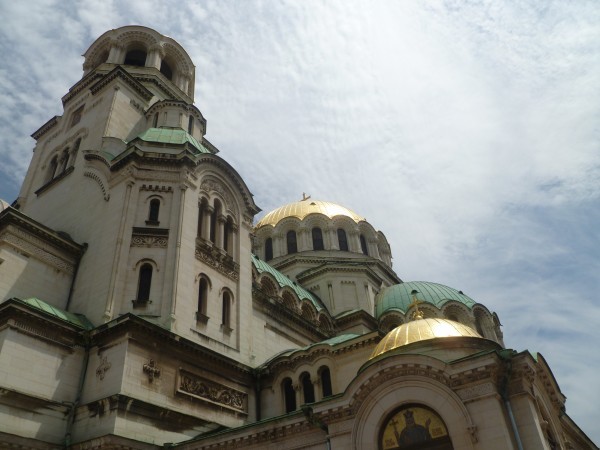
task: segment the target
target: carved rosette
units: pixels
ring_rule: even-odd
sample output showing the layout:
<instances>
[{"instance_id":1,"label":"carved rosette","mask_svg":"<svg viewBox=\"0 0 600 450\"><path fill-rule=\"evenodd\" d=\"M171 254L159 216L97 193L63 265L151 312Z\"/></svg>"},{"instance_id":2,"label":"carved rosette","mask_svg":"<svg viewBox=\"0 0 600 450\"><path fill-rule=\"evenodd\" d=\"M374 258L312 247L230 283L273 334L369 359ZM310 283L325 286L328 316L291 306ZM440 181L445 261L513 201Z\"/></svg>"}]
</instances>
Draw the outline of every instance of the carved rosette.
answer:
<instances>
[{"instance_id":1,"label":"carved rosette","mask_svg":"<svg viewBox=\"0 0 600 450\"><path fill-rule=\"evenodd\" d=\"M247 394L237 390L212 381L207 380L191 373L181 370L178 377L177 392L234 410L238 412L247 413Z\"/></svg>"}]
</instances>

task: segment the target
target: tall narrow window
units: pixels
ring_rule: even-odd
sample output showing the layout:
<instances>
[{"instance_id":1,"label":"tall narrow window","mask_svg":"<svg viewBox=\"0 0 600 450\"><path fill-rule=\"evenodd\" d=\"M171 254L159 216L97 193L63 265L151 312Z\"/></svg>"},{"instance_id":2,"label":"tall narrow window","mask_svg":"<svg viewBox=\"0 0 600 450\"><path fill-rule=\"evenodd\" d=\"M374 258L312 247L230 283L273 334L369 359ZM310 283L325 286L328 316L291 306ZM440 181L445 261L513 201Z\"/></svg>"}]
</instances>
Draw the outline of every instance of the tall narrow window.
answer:
<instances>
[{"instance_id":1,"label":"tall narrow window","mask_svg":"<svg viewBox=\"0 0 600 450\"><path fill-rule=\"evenodd\" d=\"M347 251L349 250L346 231L344 229L340 228L337 231L338 241L339 245L339 249L343 251Z\"/></svg>"},{"instance_id":2,"label":"tall narrow window","mask_svg":"<svg viewBox=\"0 0 600 450\"><path fill-rule=\"evenodd\" d=\"M302 386L304 397L304 403L314 403L315 401L314 387L310 377L310 373L304 372L300 378Z\"/></svg>"},{"instance_id":3,"label":"tall narrow window","mask_svg":"<svg viewBox=\"0 0 600 450\"><path fill-rule=\"evenodd\" d=\"M81 138L78 138L75 142L71 151L69 160L69 164L70 166L74 166L76 160L77 154L81 144Z\"/></svg>"},{"instance_id":4,"label":"tall narrow window","mask_svg":"<svg viewBox=\"0 0 600 450\"><path fill-rule=\"evenodd\" d=\"M324 248L323 240L322 231L320 228L316 227L312 229L312 233L313 249L316 250L323 250Z\"/></svg>"},{"instance_id":5,"label":"tall narrow window","mask_svg":"<svg viewBox=\"0 0 600 450\"><path fill-rule=\"evenodd\" d=\"M146 223L148 224L157 225L159 222L159 218L160 200L155 198L150 201L148 219Z\"/></svg>"},{"instance_id":6,"label":"tall narrow window","mask_svg":"<svg viewBox=\"0 0 600 450\"><path fill-rule=\"evenodd\" d=\"M190 114L188 121L188 132L189 134L193 134L194 124L194 117L191 115Z\"/></svg>"},{"instance_id":7,"label":"tall narrow window","mask_svg":"<svg viewBox=\"0 0 600 450\"><path fill-rule=\"evenodd\" d=\"M287 413L292 412L296 410L296 402L295 391L292 382L291 378L285 378L282 383L282 385L285 407L285 412Z\"/></svg>"},{"instance_id":8,"label":"tall narrow window","mask_svg":"<svg viewBox=\"0 0 600 450\"><path fill-rule=\"evenodd\" d=\"M207 279L202 275L199 280L198 300L197 311L197 320L206 319L207 308L208 298L208 292L209 284Z\"/></svg>"},{"instance_id":9,"label":"tall narrow window","mask_svg":"<svg viewBox=\"0 0 600 450\"><path fill-rule=\"evenodd\" d=\"M145 263L140 267L139 274L138 286L137 297L136 299L137 303L147 303L150 298L150 292L152 276L153 269L151 264Z\"/></svg>"},{"instance_id":10,"label":"tall narrow window","mask_svg":"<svg viewBox=\"0 0 600 450\"><path fill-rule=\"evenodd\" d=\"M331 375L328 367L324 366L320 369L320 373L322 392L322 397L324 398L332 395Z\"/></svg>"},{"instance_id":11,"label":"tall narrow window","mask_svg":"<svg viewBox=\"0 0 600 450\"><path fill-rule=\"evenodd\" d=\"M368 255L368 249L366 240L364 236L364 235L361 234L360 237L360 243L362 252L364 255Z\"/></svg>"},{"instance_id":12,"label":"tall narrow window","mask_svg":"<svg viewBox=\"0 0 600 450\"><path fill-rule=\"evenodd\" d=\"M273 257L273 243L272 238L268 238L265 242L265 261L269 261L274 258Z\"/></svg>"},{"instance_id":13,"label":"tall narrow window","mask_svg":"<svg viewBox=\"0 0 600 450\"><path fill-rule=\"evenodd\" d=\"M209 238L211 242L215 243L216 239L217 218L218 212L216 207L215 207L211 215L210 222L210 229Z\"/></svg>"},{"instance_id":14,"label":"tall narrow window","mask_svg":"<svg viewBox=\"0 0 600 450\"><path fill-rule=\"evenodd\" d=\"M160 71L167 79L172 80L173 74L172 70L168 63L163 60L164 61L161 61Z\"/></svg>"},{"instance_id":15,"label":"tall narrow window","mask_svg":"<svg viewBox=\"0 0 600 450\"><path fill-rule=\"evenodd\" d=\"M233 254L233 222L231 218L232 217L228 217L224 225L223 247L226 252L232 256Z\"/></svg>"},{"instance_id":16,"label":"tall narrow window","mask_svg":"<svg viewBox=\"0 0 600 450\"><path fill-rule=\"evenodd\" d=\"M65 149L62 154L62 157L60 163L60 167L58 172L59 174L63 172L67 169L69 158L69 154L68 149Z\"/></svg>"},{"instance_id":17,"label":"tall narrow window","mask_svg":"<svg viewBox=\"0 0 600 450\"><path fill-rule=\"evenodd\" d=\"M222 313L222 325L224 329L231 329L231 306L232 301L231 294L227 291L223 292Z\"/></svg>"},{"instance_id":18,"label":"tall narrow window","mask_svg":"<svg viewBox=\"0 0 600 450\"><path fill-rule=\"evenodd\" d=\"M47 182L51 181L54 177L56 173L58 165L58 157L54 156L51 161L48 167L46 177L46 182Z\"/></svg>"},{"instance_id":19,"label":"tall narrow window","mask_svg":"<svg viewBox=\"0 0 600 450\"><path fill-rule=\"evenodd\" d=\"M159 115L158 112L154 114L153 122L153 126L155 129L158 125L158 119Z\"/></svg>"},{"instance_id":20,"label":"tall narrow window","mask_svg":"<svg viewBox=\"0 0 600 450\"><path fill-rule=\"evenodd\" d=\"M288 231L286 236L287 244L287 253L289 254L296 253L297 251L297 241L296 232L292 230L291 230L289 231Z\"/></svg>"}]
</instances>

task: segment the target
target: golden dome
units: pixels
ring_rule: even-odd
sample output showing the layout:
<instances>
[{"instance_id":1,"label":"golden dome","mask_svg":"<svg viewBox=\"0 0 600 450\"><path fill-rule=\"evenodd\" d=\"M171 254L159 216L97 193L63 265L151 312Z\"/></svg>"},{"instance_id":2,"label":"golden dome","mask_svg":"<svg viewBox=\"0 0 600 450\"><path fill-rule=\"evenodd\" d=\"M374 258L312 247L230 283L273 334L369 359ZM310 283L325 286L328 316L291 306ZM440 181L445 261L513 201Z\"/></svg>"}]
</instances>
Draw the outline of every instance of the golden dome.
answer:
<instances>
[{"instance_id":1,"label":"golden dome","mask_svg":"<svg viewBox=\"0 0 600 450\"><path fill-rule=\"evenodd\" d=\"M389 332L379 343L371 355L370 360L384 353L403 346L416 342L439 338L452 337L472 337L484 339L476 331L469 327L458 322L445 319L435 318L429 318L425 319L417 319L401 325Z\"/></svg>"},{"instance_id":2,"label":"golden dome","mask_svg":"<svg viewBox=\"0 0 600 450\"><path fill-rule=\"evenodd\" d=\"M337 216L345 216L350 218L357 223L366 220L352 211L342 206L330 202L308 199L303 200L285 205L272 211L267 214L257 223L256 228L259 228L265 225L270 225L274 226L282 220L288 217L296 217L301 220L307 216L314 213L322 214L331 219Z\"/></svg>"}]
</instances>

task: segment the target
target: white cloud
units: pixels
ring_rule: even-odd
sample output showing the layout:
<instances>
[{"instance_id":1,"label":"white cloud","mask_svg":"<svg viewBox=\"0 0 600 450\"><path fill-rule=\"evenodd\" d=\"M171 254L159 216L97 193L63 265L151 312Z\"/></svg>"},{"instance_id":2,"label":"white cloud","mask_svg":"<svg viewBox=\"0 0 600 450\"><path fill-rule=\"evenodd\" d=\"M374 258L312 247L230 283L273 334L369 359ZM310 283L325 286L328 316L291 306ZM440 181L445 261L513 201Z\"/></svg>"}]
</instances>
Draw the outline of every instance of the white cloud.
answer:
<instances>
[{"instance_id":1,"label":"white cloud","mask_svg":"<svg viewBox=\"0 0 600 450\"><path fill-rule=\"evenodd\" d=\"M180 41L196 63L196 102L208 121L208 138L222 150L220 154L242 174L259 204L266 211L300 198L302 192L349 206L384 231L393 248L395 267L402 278L438 281L465 291L500 314L509 346L542 351L569 400L566 411L598 442L598 392L596 376L600 363L588 350L590 341L597 342L599 245L597 227L600 193L599 119L600 11L594 2L451 3L447 2L231 2L60 2L48 0L30 3L4 2L0 7L0 17L11 17L0 28L1 63L0 76L0 197L4 196L6 179L14 186L23 175L33 144L28 135L60 110L60 98L81 75L81 55L95 38L108 29L136 22L151 27ZM540 328L530 327L531 317L539 318Z\"/></svg>"}]
</instances>

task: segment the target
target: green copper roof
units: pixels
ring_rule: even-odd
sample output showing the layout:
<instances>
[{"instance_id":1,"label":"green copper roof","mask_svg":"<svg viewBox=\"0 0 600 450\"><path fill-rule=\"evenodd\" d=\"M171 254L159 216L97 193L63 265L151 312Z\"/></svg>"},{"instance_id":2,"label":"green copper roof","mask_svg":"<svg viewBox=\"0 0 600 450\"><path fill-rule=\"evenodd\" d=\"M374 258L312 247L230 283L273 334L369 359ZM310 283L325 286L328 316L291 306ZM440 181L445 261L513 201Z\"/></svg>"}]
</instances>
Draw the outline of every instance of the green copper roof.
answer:
<instances>
[{"instance_id":1,"label":"green copper roof","mask_svg":"<svg viewBox=\"0 0 600 450\"><path fill-rule=\"evenodd\" d=\"M138 138L146 142L160 143L165 144L176 144L180 145L188 142L193 146L201 153L211 153L208 149L203 146L200 142L187 132L180 128L174 128L162 127L160 128L150 128L139 135Z\"/></svg>"},{"instance_id":2,"label":"green copper roof","mask_svg":"<svg viewBox=\"0 0 600 450\"><path fill-rule=\"evenodd\" d=\"M389 310L398 310L404 313L409 309L413 299L413 292L417 300L432 304L440 309L447 302L452 300L460 302L471 309L476 303L475 301L460 291L437 283L427 282L405 282L387 288L380 293L377 300L376 311L376 317L378 318L385 312Z\"/></svg>"},{"instance_id":3,"label":"green copper roof","mask_svg":"<svg viewBox=\"0 0 600 450\"><path fill-rule=\"evenodd\" d=\"M60 309L49 304L44 301L34 297L26 299L13 298L15 300L24 303L36 309L44 312L59 319L69 323L79 328L89 330L94 328L93 324L83 315L71 313Z\"/></svg>"},{"instance_id":4,"label":"green copper roof","mask_svg":"<svg viewBox=\"0 0 600 450\"><path fill-rule=\"evenodd\" d=\"M311 293L299 285L297 284L262 260L258 259L255 255L251 255L253 264L259 273L266 272L270 273L277 281L280 287L286 286L291 287L300 299L306 299L310 301L318 312L323 309L321 302Z\"/></svg>"}]
</instances>

